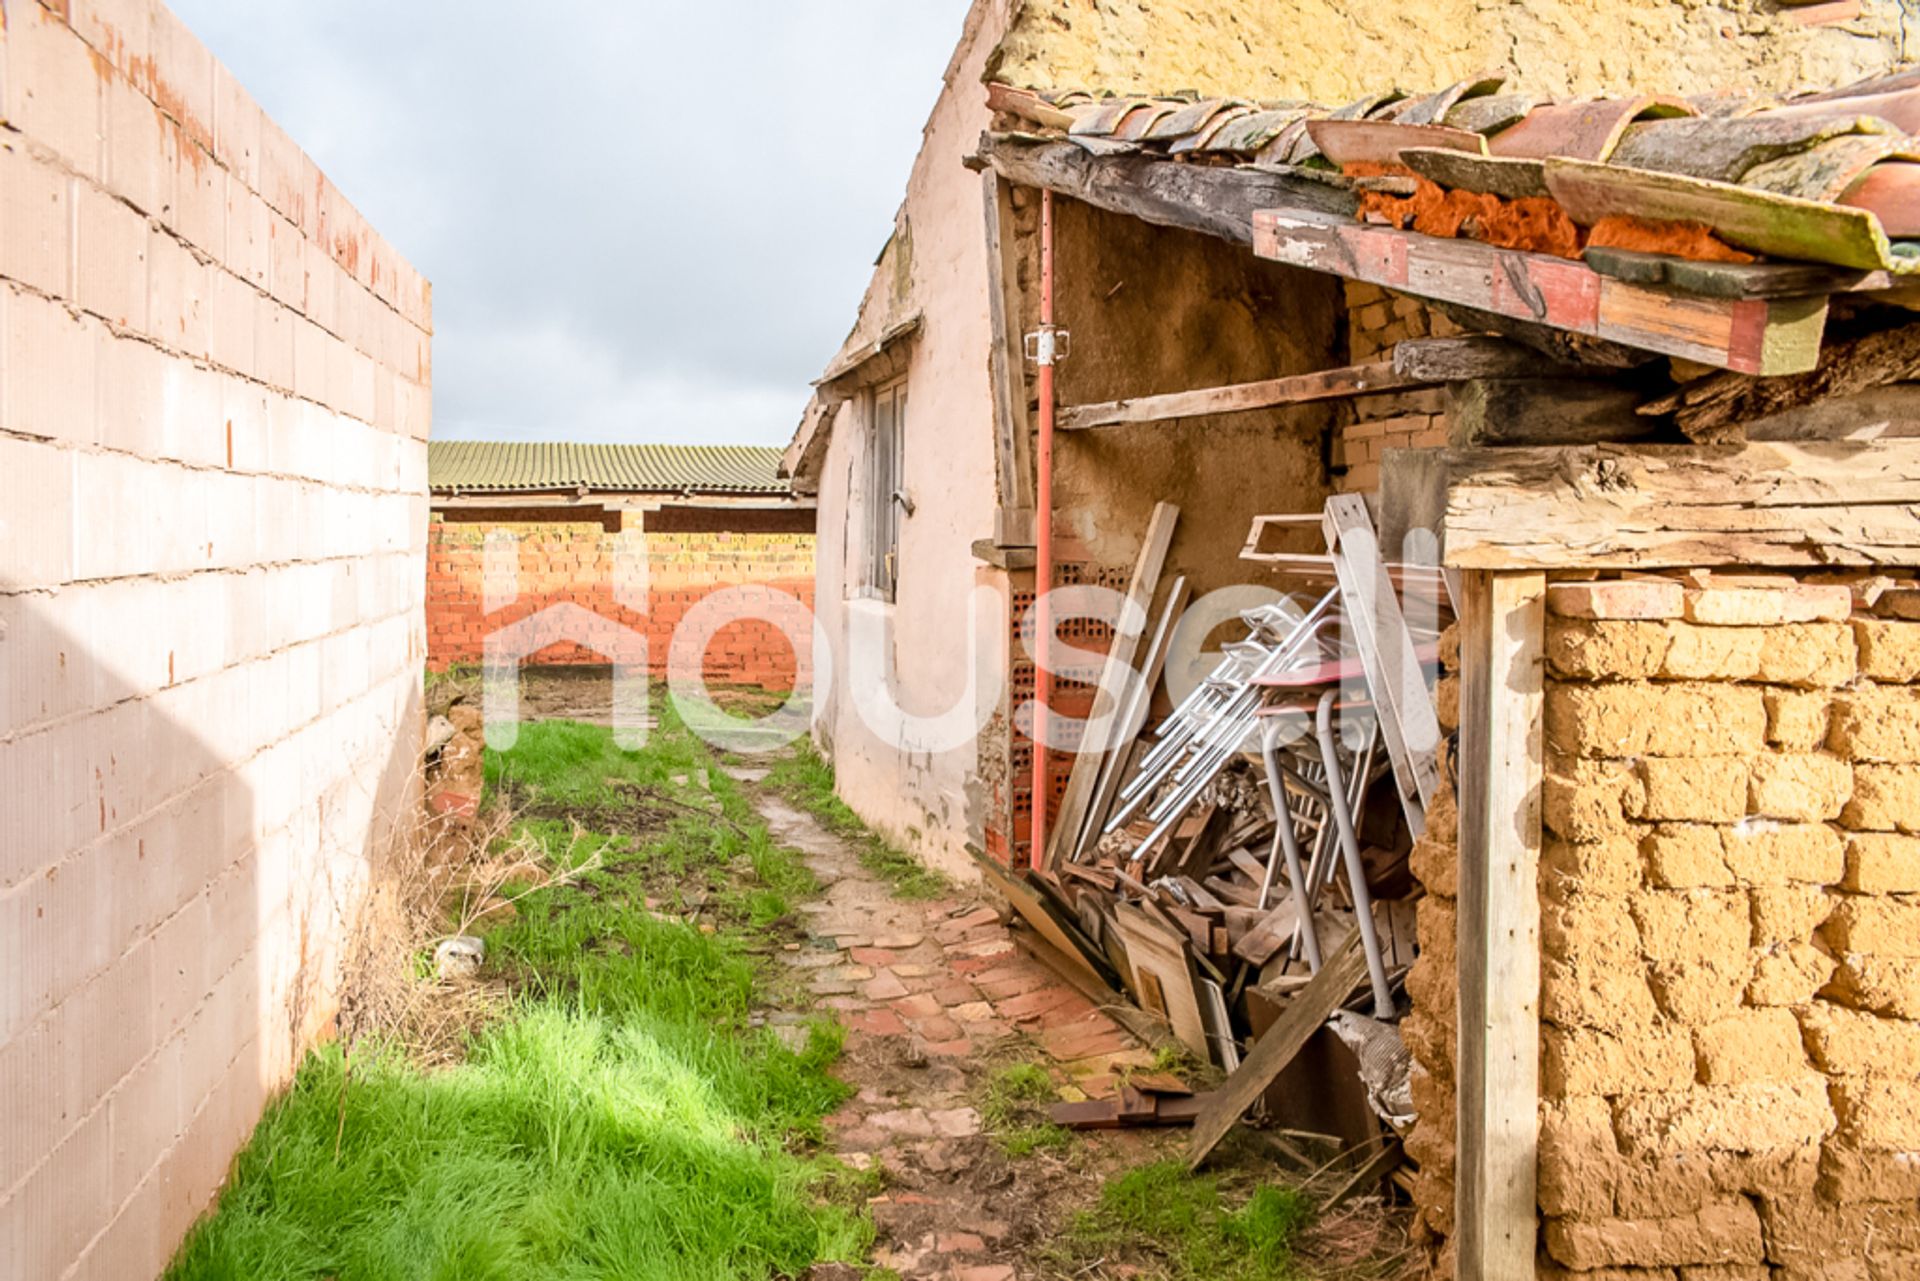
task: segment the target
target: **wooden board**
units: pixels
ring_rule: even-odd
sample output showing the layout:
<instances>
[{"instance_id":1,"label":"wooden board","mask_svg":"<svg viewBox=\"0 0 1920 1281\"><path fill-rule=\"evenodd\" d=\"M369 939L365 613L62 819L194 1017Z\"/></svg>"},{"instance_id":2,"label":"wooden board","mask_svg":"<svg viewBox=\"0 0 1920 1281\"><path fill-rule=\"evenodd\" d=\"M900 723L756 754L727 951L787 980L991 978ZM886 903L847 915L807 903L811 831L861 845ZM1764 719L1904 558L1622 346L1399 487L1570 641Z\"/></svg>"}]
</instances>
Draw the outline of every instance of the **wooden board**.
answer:
<instances>
[{"instance_id":1,"label":"wooden board","mask_svg":"<svg viewBox=\"0 0 1920 1281\"><path fill-rule=\"evenodd\" d=\"M1894 439L1869 442L1772 442L1711 446L1604 445L1554 448L1457 449L1445 451L1446 511L1442 533L1446 564L1460 569L1583 568L1665 568L1707 565L1822 566L1920 564L1920 440Z\"/></svg>"},{"instance_id":2,"label":"wooden board","mask_svg":"<svg viewBox=\"0 0 1920 1281\"><path fill-rule=\"evenodd\" d=\"M975 857L984 879L995 888L1048 945L1074 969L1104 985L1108 983L1108 978L1094 959L1104 955L1097 943L1085 938L1077 926L1057 915L1044 895L1021 877L989 859Z\"/></svg>"},{"instance_id":3,"label":"wooden board","mask_svg":"<svg viewBox=\"0 0 1920 1281\"><path fill-rule=\"evenodd\" d=\"M1748 373L1781 374L1810 370L1816 363L1827 310L1821 299L1699 298L1606 278L1582 263L1547 255L1505 249L1465 240L1444 239L1290 210L1268 209L1254 215L1256 255L1528 323Z\"/></svg>"},{"instance_id":4,"label":"wooden board","mask_svg":"<svg viewBox=\"0 0 1920 1281\"><path fill-rule=\"evenodd\" d=\"M1135 905L1124 903L1115 905L1115 924L1124 942L1145 1009L1168 1020L1177 1039L1205 1062L1211 1056L1183 936Z\"/></svg>"},{"instance_id":5,"label":"wooden board","mask_svg":"<svg viewBox=\"0 0 1920 1281\"><path fill-rule=\"evenodd\" d=\"M1458 1143L1455 1221L1461 1277L1531 1276L1537 1241L1540 950L1538 872L1543 764L1545 582L1544 575L1475 573L1465 576L1462 622L1461 738L1459 763L1458 1034Z\"/></svg>"},{"instance_id":6,"label":"wooden board","mask_svg":"<svg viewBox=\"0 0 1920 1281\"><path fill-rule=\"evenodd\" d=\"M1409 378L1437 384L1480 378L1539 378L1562 373L1575 377L1582 371L1578 365L1555 366L1544 362L1539 352L1502 338L1487 336L1468 336L1445 338L1410 339L1396 344L1392 354L1394 372Z\"/></svg>"},{"instance_id":7,"label":"wooden board","mask_svg":"<svg viewBox=\"0 0 1920 1281\"><path fill-rule=\"evenodd\" d=\"M1402 161L1418 174L1444 187L1491 195L1511 200L1548 197L1542 163L1537 160L1509 157L1496 157L1454 149L1434 148L1409 148L1401 153Z\"/></svg>"},{"instance_id":8,"label":"wooden board","mask_svg":"<svg viewBox=\"0 0 1920 1281\"><path fill-rule=\"evenodd\" d=\"M1825 263L1863 270L1894 268L1889 242L1877 219L1866 211L1708 180L1553 157L1544 163L1549 189L1576 222L1589 227L1605 217L1617 215L1705 224L1729 244L1773 257Z\"/></svg>"},{"instance_id":9,"label":"wooden board","mask_svg":"<svg viewBox=\"0 0 1920 1281\"><path fill-rule=\"evenodd\" d=\"M1085 814L1110 748L1126 741L1119 734L1135 658L1151 618L1149 611L1178 521L1180 508L1164 501L1154 506L1130 580L1120 617L1114 620L1114 634L1101 671L1080 751L1075 754L1067 787L1056 810L1046 849L1046 864L1053 866L1077 853Z\"/></svg>"},{"instance_id":10,"label":"wooden board","mask_svg":"<svg viewBox=\"0 0 1920 1281\"><path fill-rule=\"evenodd\" d=\"M1854 292L1893 289L1905 282L1891 272L1849 270L1818 263L1771 262L1767 263L1714 263L1609 247L1590 247L1583 252L1583 262L1607 277L1645 286L1662 286L1681 292L1728 299L1802 297L1839 292Z\"/></svg>"},{"instance_id":11,"label":"wooden board","mask_svg":"<svg viewBox=\"0 0 1920 1281\"><path fill-rule=\"evenodd\" d=\"M1147 748L1138 738L1148 716L1155 688L1161 681L1177 621L1183 616L1190 594L1189 580L1183 575L1176 578L1164 604L1141 670L1129 683L1123 712L1116 727L1116 738L1125 748L1107 753L1087 807L1075 851L1076 859L1097 845L1120 789Z\"/></svg>"},{"instance_id":12,"label":"wooden board","mask_svg":"<svg viewBox=\"0 0 1920 1281\"><path fill-rule=\"evenodd\" d=\"M1447 424L1452 445L1581 445L1650 437L1659 431L1657 422L1636 413L1643 394L1617 382L1560 378L1467 379L1450 385Z\"/></svg>"},{"instance_id":13,"label":"wooden board","mask_svg":"<svg viewBox=\"0 0 1920 1281\"><path fill-rule=\"evenodd\" d=\"M1295 994L1278 1020L1254 1045L1238 1068L1215 1094L1210 1106L1196 1119L1194 1133L1187 1152L1188 1169L1197 1169L1206 1157L1307 1041L1366 979L1366 962L1358 931L1354 931L1312 979Z\"/></svg>"},{"instance_id":14,"label":"wooden board","mask_svg":"<svg viewBox=\"0 0 1920 1281\"><path fill-rule=\"evenodd\" d=\"M997 520L996 540L1003 545L1030 545L1035 503L1031 437L1019 321L1019 294L1012 238L1002 232L1012 216L1006 182L989 169L981 174L989 273L988 296L991 339L988 352L995 421L995 457L1002 508Z\"/></svg>"},{"instance_id":15,"label":"wooden board","mask_svg":"<svg viewBox=\"0 0 1920 1281\"><path fill-rule=\"evenodd\" d=\"M1397 373L1391 362L1384 361L1243 384L1063 408L1058 412L1057 429L1070 431L1190 418L1209 417L1379 393L1430 384Z\"/></svg>"}]
</instances>

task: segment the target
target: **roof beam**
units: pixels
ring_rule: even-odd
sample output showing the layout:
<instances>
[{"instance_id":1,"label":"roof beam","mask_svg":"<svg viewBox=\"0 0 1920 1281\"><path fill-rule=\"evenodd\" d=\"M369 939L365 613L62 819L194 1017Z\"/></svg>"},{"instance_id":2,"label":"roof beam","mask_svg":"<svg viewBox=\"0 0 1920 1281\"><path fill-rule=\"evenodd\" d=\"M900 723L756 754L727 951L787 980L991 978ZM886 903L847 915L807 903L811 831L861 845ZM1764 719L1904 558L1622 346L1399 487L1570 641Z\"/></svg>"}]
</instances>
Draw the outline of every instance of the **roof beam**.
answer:
<instances>
[{"instance_id":1,"label":"roof beam","mask_svg":"<svg viewBox=\"0 0 1920 1281\"><path fill-rule=\"evenodd\" d=\"M1350 218L1357 210L1357 199L1351 192L1286 171L1167 163L1163 158L1139 154L1096 157L1076 143L988 133L981 140L981 156L999 175L1016 184L1050 190L1108 211L1135 217L1152 224L1198 232L1245 245L1252 245L1254 211L1279 205Z\"/></svg>"},{"instance_id":2,"label":"roof beam","mask_svg":"<svg viewBox=\"0 0 1920 1281\"><path fill-rule=\"evenodd\" d=\"M1443 239L1291 208L1262 210L1254 213L1254 251L1261 257L1360 280L1414 295L1745 373L1771 375L1805 372L1816 365L1827 312L1826 297L1776 298L1718 298L1672 293L1603 276L1581 262L1456 239Z\"/></svg>"}]
</instances>

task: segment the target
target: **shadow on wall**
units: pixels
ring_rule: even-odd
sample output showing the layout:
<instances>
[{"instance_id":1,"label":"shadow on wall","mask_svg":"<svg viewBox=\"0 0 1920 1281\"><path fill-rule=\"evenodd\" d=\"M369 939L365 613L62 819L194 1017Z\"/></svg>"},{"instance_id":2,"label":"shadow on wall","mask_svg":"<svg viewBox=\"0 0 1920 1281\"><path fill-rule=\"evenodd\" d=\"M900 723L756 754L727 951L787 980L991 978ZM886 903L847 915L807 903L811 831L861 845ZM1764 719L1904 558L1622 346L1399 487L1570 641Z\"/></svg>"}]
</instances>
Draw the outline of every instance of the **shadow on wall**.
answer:
<instances>
[{"instance_id":1,"label":"shadow on wall","mask_svg":"<svg viewBox=\"0 0 1920 1281\"><path fill-rule=\"evenodd\" d=\"M192 1223L207 1208L270 1096L287 1082L301 1052L333 1019L341 953L380 840L414 793L405 717L419 717L419 678L408 695L397 680L335 690L324 639L246 660L245 619L209 617L194 637L202 653L136 653L142 633L110 586L16 594L0 583L0 1252L0 1277L133 1280L158 1276Z\"/></svg>"}]
</instances>

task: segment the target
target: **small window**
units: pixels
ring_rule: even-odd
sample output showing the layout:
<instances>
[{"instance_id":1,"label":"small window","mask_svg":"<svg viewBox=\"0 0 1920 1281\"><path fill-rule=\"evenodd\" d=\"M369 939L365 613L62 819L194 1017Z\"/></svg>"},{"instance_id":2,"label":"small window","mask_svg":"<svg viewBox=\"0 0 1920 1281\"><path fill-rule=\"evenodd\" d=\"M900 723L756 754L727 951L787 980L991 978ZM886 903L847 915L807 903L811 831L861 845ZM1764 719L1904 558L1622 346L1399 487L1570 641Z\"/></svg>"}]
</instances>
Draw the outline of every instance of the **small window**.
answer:
<instances>
[{"instance_id":1,"label":"small window","mask_svg":"<svg viewBox=\"0 0 1920 1281\"><path fill-rule=\"evenodd\" d=\"M897 381L872 390L867 406L869 430L866 506L868 515L868 586L881 598L893 601L897 585L900 523L903 506L902 483L902 456L907 398L905 381Z\"/></svg>"}]
</instances>

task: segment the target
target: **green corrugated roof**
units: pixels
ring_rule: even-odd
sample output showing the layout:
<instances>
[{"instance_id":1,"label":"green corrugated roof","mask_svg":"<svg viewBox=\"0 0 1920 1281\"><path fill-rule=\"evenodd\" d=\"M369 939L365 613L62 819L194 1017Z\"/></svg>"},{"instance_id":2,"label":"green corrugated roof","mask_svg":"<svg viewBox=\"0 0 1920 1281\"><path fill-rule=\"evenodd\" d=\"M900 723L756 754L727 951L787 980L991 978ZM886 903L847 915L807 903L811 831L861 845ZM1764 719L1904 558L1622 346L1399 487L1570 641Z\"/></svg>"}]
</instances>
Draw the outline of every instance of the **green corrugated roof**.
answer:
<instances>
[{"instance_id":1,"label":"green corrugated roof","mask_svg":"<svg viewBox=\"0 0 1920 1281\"><path fill-rule=\"evenodd\" d=\"M791 486L776 475L783 451L779 447L589 444L550 442L470 442L448 441L429 444L429 484L434 493L461 492L586 490L631 493L719 493L788 494Z\"/></svg>"}]
</instances>

